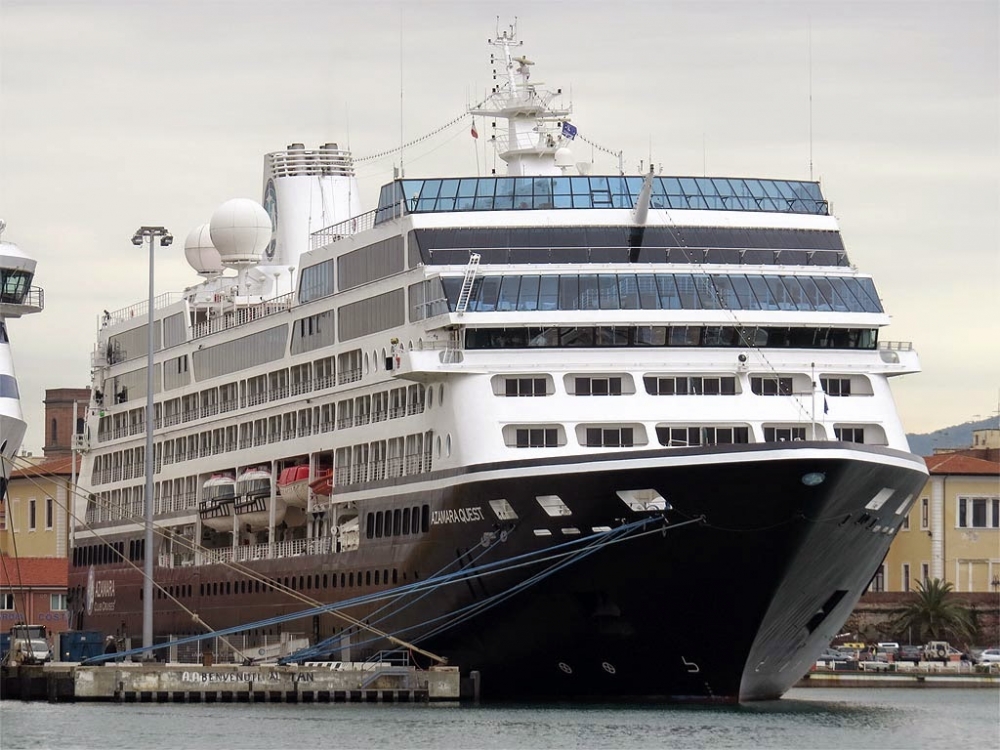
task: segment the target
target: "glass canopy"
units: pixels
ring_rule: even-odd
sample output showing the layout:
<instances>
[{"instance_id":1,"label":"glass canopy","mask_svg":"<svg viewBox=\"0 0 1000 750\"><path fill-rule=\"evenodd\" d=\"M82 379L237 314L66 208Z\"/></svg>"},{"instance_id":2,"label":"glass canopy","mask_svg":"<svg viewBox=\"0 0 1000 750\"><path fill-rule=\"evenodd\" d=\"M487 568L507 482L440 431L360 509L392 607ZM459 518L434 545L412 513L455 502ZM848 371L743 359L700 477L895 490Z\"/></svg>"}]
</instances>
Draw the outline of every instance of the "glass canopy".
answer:
<instances>
[{"instance_id":1,"label":"glass canopy","mask_svg":"<svg viewBox=\"0 0 1000 750\"><path fill-rule=\"evenodd\" d=\"M402 199L408 213L549 209L632 208L640 192L644 178L640 176L537 176L533 177L503 177L397 180L382 187L376 223L391 219ZM659 177L654 177L650 208L656 209L685 209L796 213L828 215L828 207L817 182L713 177Z\"/></svg>"}]
</instances>

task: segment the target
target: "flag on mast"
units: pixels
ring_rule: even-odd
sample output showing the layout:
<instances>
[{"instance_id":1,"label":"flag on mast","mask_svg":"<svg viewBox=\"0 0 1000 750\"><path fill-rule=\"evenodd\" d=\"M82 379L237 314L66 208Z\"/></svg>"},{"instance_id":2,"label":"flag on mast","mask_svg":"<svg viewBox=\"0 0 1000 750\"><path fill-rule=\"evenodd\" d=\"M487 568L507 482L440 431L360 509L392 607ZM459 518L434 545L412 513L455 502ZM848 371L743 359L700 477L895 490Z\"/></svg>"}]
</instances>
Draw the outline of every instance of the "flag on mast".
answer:
<instances>
[{"instance_id":1,"label":"flag on mast","mask_svg":"<svg viewBox=\"0 0 1000 750\"><path fill-rule=\"evenodd\" d=\"M478 134L474 121L473 121L470 132L472 137L475 139L478 139Z\"/></svg>"}]
</instances>

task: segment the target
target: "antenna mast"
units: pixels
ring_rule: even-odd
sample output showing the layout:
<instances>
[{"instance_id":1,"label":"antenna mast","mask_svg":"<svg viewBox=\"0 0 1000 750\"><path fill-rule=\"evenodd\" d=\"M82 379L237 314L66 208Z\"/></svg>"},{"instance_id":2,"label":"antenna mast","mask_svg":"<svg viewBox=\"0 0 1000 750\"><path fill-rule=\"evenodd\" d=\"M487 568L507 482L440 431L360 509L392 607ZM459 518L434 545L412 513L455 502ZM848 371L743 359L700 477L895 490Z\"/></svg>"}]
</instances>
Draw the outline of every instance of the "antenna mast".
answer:
<instances>
[{"instance_id":1,"label":"antenna mast","mask_svg":"<svg viewBox=\"0 0 1000 750\"><path fill-rule=\"evenodd\" d=\"M812 79L812 47L811 24L811 15L810 13L808 25L808 93L809 115L809 179L813 181L813 102Z\"/></svg>"},{"instance_id":2,"label":"antenna mast","mask_svg":"<svg viewBox=\"0 0 1000 750\"><path fill-rule=\"evenodd\" d=\"M400 36L399 45L399 67L400 71L399 75L400 91L400 148L399 179L405 178L404 163L404 129L403 120L404 116L403 101L403 10L401 5L400 10L400 21L399 32Z\"/></svg>"}]
</instances>

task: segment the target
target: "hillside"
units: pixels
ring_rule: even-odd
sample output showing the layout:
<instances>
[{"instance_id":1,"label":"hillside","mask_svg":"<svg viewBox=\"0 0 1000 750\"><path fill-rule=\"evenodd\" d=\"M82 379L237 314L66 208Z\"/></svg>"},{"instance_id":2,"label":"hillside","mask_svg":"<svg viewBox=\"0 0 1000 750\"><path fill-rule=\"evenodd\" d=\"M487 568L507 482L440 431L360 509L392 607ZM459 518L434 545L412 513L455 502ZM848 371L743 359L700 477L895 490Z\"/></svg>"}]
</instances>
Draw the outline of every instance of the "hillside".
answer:
<instances>
[{"instance_id":1,"label":"hillside","mask_svg":"<svg viewBox=\"0 0 1000 750\"><path fill-rule=\"evenodd\" d=\"M963 424L947 427L925 434L907 434L910 448L913 453L923 456L928 456L933 454L935 448L952 447L970 447L972 443L972 432L978 429L997 428L998 422L994 416L977 421L971 421Z\"/></svg>"}]
</instances>

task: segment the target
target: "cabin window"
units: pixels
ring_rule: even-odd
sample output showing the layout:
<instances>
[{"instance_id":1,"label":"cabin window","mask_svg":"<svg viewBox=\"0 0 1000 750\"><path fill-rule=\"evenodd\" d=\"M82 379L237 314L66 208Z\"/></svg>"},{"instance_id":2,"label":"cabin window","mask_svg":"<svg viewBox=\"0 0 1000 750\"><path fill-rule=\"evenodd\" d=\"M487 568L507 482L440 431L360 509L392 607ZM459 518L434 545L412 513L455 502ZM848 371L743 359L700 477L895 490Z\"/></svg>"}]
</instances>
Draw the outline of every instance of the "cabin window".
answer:
<instances>
[{"instance_id":1,"label":"cabin window","mask_svg":"<svg viewBox=\"0 0 1000 750\"><path fill-rule=\"evenodd\" d=\"M574 395L581 396L597 396L622 395L622 377L576 377L574 380Z\"/></svg>"},{"instance_id":2,"label":"cabin window","mask_svg":"<svg viewBox=\"0 0 1000 750\"><path fill-rule=\"evenodd\" d=\"M820 381L823 391L828 395L834 397L845 397L851 395L851 382L850 378L843 378L825 377L821 376Z\"/></svg>"},{"instance_id":3,"label":"cabin window","mask_svg":"<svg viewBox=\"0 0 1000 750\"><path fill-rule=\"evenodd\" d=\"M508 397L525 397L544 396L548 395L547 390L547 380L544 378L506 378L504 381L504 395Z\"/></svg>"},{"instance_id":4,"label":"cabin window","mask_svg":"<svg viewBox=\"0 0 1000 750\"><path fill-rule=\"evenodd\" d=\"M588 427L586 430L586 447L633 447L633 429L630 427L611 427L607 428L595 427Z\"/></svg>"},{"instance_id":5,"label":"cabin window","mask_svg":"<svg viewBox=\"0 0 1000 750\"><path fill-rule=\"evenodd\" d=\"M835 426L834 430L836 439L841 441L859 443L864 443L864 427L851 427Z\"/></svg>"},{"instance_id":6,"label":"cabin window","mask_svg":"<svg viewBox=\"0 0 1000 750\"><path fill-rule=\"evenodd\" d=\"M555 447L559 446L559 431L557 427L540 427L533 427L515 428L514 433L515 441L513 447L522 448Z\"/></svg>"},{"instance_id":7,"label":"cabin window","mask_svg":"<svg viewBox=\"0 0 1000 750\"><path fill-rule=\"evenodd\" d=\"M733 395L737 393L735 376L676 376L660 377L648 376L643 379L648 394L661 396L676 395Z\"/></svg>"},{"instance_id":8,"label":"cabin window","mask_svg":"<svg viewBox=\"0 0 1000 750\"><path fill-rule=\"evenodd\" d=\"M751 390L755 395L774 396L786 396L792 394L792 378L789 376L755 376L751 378Z\"/></svg>"},{"instance_id":9,"label":"cabin window","mask_svg":"<svg viewBox=\"0 0 1000 750\"><path fill-rule=\"evenodd\" d=\"M799 441L806 439L806 429L804 426L792 427L764 427L764 438L765 442Z\"/></svg>"},{"instance_id":10,"label":"cabin window","mask_svg":"<svg viewBox=\"0 0 1000 750\"><path fill-rule=\"evenodd\" d=\"M749 443L749 427L743 426L692 426L676 427L658 426L656 430L658 442L662 445L669 447L689 447L707 445L742 444Z\"/></svg>"}]
</instances>

